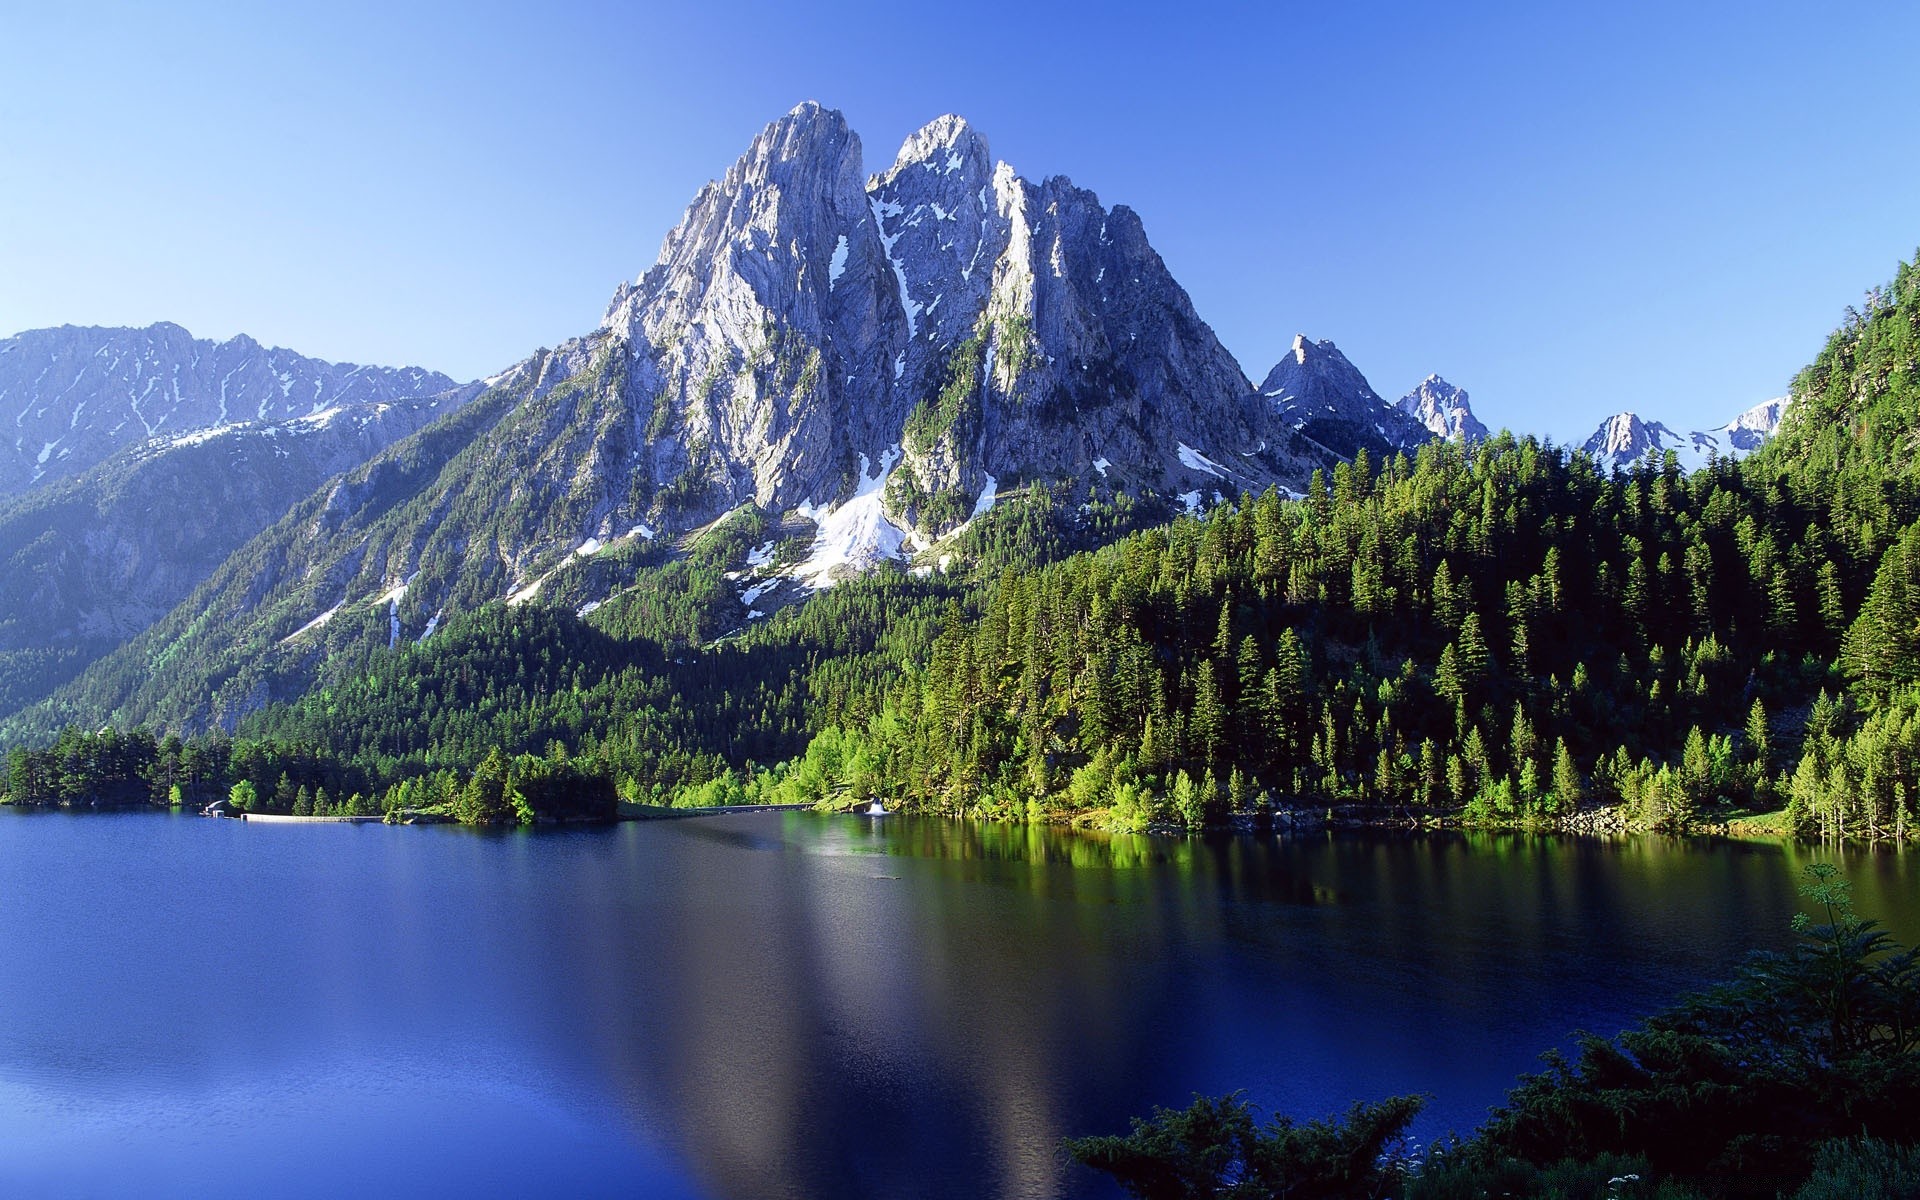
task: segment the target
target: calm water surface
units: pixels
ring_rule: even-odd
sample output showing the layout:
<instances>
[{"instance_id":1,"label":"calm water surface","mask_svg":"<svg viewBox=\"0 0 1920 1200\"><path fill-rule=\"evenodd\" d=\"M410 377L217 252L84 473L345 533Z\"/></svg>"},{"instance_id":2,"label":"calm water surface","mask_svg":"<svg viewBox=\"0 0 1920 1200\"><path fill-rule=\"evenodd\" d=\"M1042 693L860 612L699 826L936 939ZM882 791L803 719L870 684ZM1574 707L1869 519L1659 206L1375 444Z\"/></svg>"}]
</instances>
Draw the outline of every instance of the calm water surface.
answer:
<instances>
[{"instance_id":1,"label":"calm water surface","mask_svg":"<svg viewBox=\"0 0 1920 1200\"><path fill-rule=\"evenodd\" d=\"M936 820L755 814L561 833L481 835L454 828L267 826L154 814L73 815L0 812L0 1193L64 1196L1106 1196L1098 1180L1057 1156L1061 1135L1123 1129L1127 1115L1238 1087L1267 1109L1317 1116L1364 1097L1431 1092L1421 1136L1472 1127L1538 1053L1580 1026L1610 1033L1689 986L1719 977L1752 948L1784 944L1802 851L1755 845L1473 837L1107 839ZM1860 905L1908 940L1920 934L1920 882L1911 857L1885 853L1848 857Z\"/></svg>"}]
</instances>

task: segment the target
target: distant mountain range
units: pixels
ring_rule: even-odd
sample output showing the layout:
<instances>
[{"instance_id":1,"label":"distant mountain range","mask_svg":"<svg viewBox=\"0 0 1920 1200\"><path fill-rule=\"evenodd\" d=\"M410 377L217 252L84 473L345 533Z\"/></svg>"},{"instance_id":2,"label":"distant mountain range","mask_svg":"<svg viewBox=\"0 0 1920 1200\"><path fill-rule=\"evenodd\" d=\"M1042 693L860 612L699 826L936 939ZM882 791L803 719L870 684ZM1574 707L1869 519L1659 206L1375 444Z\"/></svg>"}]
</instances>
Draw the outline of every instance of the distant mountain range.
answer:
<instances>
[{"instance_id":1,"label":"distant mountain range","mask_svg":"<svg viewBox=\"0 0 1920 1200\"><path fill-rule=\"evenodd\" d=\"M439 373L412 367L391 368L329 363L282 349L264 347L244 334L222 342L198 339L176 324L160 323L142 329L63 326L25 332L0 341L0 496L85 471L125 448L147 441L244 421L273 422L317 413L336 407L422 397L453 389L457 382Z\"/></svg>"},{"instance_id":2,"label":"distant mountain range","mask_svg":"<svg viewBox=\"0 0 1920 1200\"><path fill-rule=\"evenodd\" d=\"M1784 397L1765 401L1746 410L1725 425L1710 430L1676 433L1658 421L1646 421L1630 411L1609 417L1580 448L1603 466L1625 468L1651 453L1658 459L1671 449L1683 470L1693 471L1716 459L1737 460L1756 450L1777 433L1790 401Z\"/></svg>"},{"instance_id":3,"label":"distant mountain range","mask_svg":"<svg viewBox=\"0 0 1920 1200\"><path fill-rule=\"evenodd\" d=\"M109 649L137 634L184 599L231 554L278 519L330 477L356 466L473 398L478 384L428 397L359 403L285 421L236 423L169 438L152 438L76 476L56 480L0 504L0 700L0 712L39 696Z\"/></svg>"}]
</instances>

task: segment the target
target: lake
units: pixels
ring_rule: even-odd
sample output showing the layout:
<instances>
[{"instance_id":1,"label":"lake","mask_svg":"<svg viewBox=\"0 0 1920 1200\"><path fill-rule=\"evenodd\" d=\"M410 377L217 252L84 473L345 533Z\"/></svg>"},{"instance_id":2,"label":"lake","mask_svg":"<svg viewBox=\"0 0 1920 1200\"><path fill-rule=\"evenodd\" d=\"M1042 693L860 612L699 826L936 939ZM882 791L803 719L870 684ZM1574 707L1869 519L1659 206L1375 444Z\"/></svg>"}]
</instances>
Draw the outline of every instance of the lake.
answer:
<instances>
[{"instance_id":1,"label":"lake","mask_svg":"<svg viewBox=\"0 0 1920 1200\"><path fill-rule=\"evenodd\" d=\"M1393 1093L1431 1093L1419 1136L1471 1128L1538 1053L1580 1027L1611 1033L1688 987L1719 978L1749 950L1786 944L1799 868L1823 850L1647 838L1611 841L1493 835L1116 838L918 818L759 813L576 830L486 835L454 827L268 826L155 813L1 813L0 1194L241 1196L1108 1196L1100 1180L1058 1156L1062 1135L1123 1130L1128 1115L1239 1087L1265 1109L1315 1116ZM1910 940L1920 929L1913 855L1854 851L1844 857L1860 908Z\"/></svg>"}]
</instances>

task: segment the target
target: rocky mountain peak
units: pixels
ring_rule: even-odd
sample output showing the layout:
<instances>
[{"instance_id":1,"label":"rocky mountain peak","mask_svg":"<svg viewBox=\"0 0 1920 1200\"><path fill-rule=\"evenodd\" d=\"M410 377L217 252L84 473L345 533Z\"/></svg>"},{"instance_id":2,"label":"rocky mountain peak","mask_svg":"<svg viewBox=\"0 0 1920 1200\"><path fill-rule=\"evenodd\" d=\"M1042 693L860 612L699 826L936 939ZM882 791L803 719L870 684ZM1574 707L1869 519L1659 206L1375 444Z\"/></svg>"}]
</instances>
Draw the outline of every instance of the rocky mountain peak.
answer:
<instances>
[{"instance_id":1,"label":"rocky mountain peak","mask_svg":"<svg viewBox=\"0 0 1920 1200\"><path fill-rule=\"evenodd\" d=\"M1057 176L1035 185L992 159L987 139L960 117L940 116L909 135L885 172L863 175L859 140L836 111L806 104L767 126L725 175L702 188L646 273L617 291L600 330L552 354L568 386L536 385L523 417L537 448L515 472L518 487L569 498L542 516L543 532L501 553L503 574L520 594L551 554L639 528L678 534L743 504L815 524L822 543L798 577L815 582L862 558L846 539L900 556L939 540L1021 483L1067 481L1189 498L1189 506L1273 482L1299 483L1324 460L1265 406L1148 243L1140 218Z\"/></svg>"},{"instance_id":2,"label":"rocky mountain peak","mask_svg":"<svg viewBox=\"0 0 1920 1200\"><path fill-rule=\"evenodd\" d=\"M905 139L892 166L885 172L869 181L868 190L873 191L897 181L904 172L914 168L940 175L961 174L967 183L976 186L991 179L994 166L987 140L962 117L949 113L930 121Z\"/></svg>"},{"instance_id":3,"label":"rocky mountain peak","mask_svg":"<svg viewBox=\"0 0 1920 1200\"><path fill-rule=\"evenodd\" d=\"M1759 448L1776 433L1789 405L1787 397L1769 400L1745 410L1724 426L1680 434L1658 421L1648 421L1631 412L1618 413L1606 419L1579 448L1603 467L1625 470L1650 453L1659 457L1672 450L1682 470L1697 470L1714 459L1739 459Z\"/></svg>"},{"instance_id":4,"label":"rocky mountain peak","mask_svg":"<svg viewBox=\"0 0 1920 1200\"><path fill-rule=\"evenodd\" d=\"M1267 374L1258 391L1289 424L1330 451L1347 455L1360 446L1379 456L1410 449L1436 435L1401 408L1388 404L1333 342L1296 335L1289 349Z\"/></svg>"},{"instance_id":5,"label":"rocky mountain peak","mask_svg":"<svg viewBox=\"0 0 1920 1200\"><path fill-rule=\"evenodd\" d=\"M1765 401L1742 412L1723 428L1730 446L1742 452L1749 452L1756 449L1777 433L1789 405L1789 397L1779 397Z\"/></svg>"},{"instance_id":6,"label":"rocky mountain peak","mask_svg":"<svg viewBox=\"0 0 1920 1200\"><path fill-rule=\"evenodd\" d=\"M1420 423L1436 437L1471 444L1483 441L1489 436L1489 431L1470 410L1468 392L1451 384L1437 374L1430 374L1397 402L1397 407Z\"/></svg>"},{"instance_id":7,"label":"rocky mountain peak","mask_svg":"<svg viewBox=\"0 0 1920 1200\"><path fill-rule=\"evenodd\" d=\"M1353 399L1384 406L1384 402L1362 375L1331 340L1312 341L1303 334L1296 334L1288 352L1271 370L1260 388L1262 394L1283 402L1297 401L1309 393L1336 389L1341 399Z\"/></svg>"},{"instance_id":8,"label":"rocky mountain peak","mask_svg":"<svg viewBox=\"0 0 1920 1200\"><path fill-rule=\"evenodd\" d=\"M1658 420L1642 420L1637 413L1616 413L1600 422L1592 437L1580 444L1580 448L1598 459L1615 463L1631 463L1652 449L1667 449L1668 445L1678 445L1678 436Z\"/></svg>"}]
</instances>

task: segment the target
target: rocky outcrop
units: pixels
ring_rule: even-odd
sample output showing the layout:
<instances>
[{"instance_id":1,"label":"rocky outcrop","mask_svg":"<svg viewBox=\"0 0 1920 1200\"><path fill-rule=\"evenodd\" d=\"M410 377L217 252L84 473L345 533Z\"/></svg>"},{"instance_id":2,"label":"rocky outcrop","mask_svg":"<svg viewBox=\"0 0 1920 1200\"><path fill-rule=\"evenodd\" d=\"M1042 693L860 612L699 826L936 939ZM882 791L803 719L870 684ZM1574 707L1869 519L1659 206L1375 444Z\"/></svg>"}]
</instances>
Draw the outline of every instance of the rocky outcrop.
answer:
<instances>
[{"instance_id":1,"label":"rocky outcrop","mask_svg":"<svg viewBox=\"0 0 1920 1200\"><path fill-rule=\"evenodd\" d=\"M1362 447L1378 458L1413 450L1436 435L1403 408L1387 403L1330 340L1313 341L1297 334L1288 353L1275 364L1259 387L1259 392L1284 422L1327 451L1346 457Z\"/></svg>"},{"instance_id":2,"label":"rocky outcrop","mask_svg":"<svg viewBox=\"0 0 1920 1200\"><path fill-rule=\"evenodd\" d=\"M1473 445L1484 441L1490 436L1487 427L1472 413L1467 392L1451 384L1436 374L1430 374L1411 391L1396 401L1396 407L1419 423L1435 438Z\"/></svg>"},{"instance_id":3,"label":"rocky outcrop","mask_svg":"<svg viewBox=\"0 0 1920 1200\"><path fill-rule=\"evenodd\" d=\"M80 475L45 485L0 507L0 664L17 668L22 661L58 660L61 670L11 670L11 685L0 690L0 710L32 701L176 606L233 553L335 474L352 469L471 399L476 386L433 397L345 406L291 421L244 423L138 445Z\"/></svg>"},{"instance_id":4,"label":"rocky outcrop","mask_svg":"<svg viewBox=\"0 0 1920 1200\"><path fill-rule=\"evenodd\" d=\"M702 190L648 272L616 294L602 327L633 363L625 405L643 428L642 466L655 488L700 498L680 512L617 513L610 519L695 524L748 500L772 511L828 511L862 493L862 460L886 471L882 508L908 541L928 542L967 519L994 491L1037 479L1104 479L1112 487L1226 490L1302 479L1319 460L1253 399L1246 379L1152 249L1139 218L1058 176L1034 184L992 159L986 140L958 116L940 117L909 137L888 169L861 181L860 144L838 113L804 104L766 129L723 179Z\"/></svg>"},{"instance_id":5,"label":"rocky outcrop","mask_svg":"<svg viewBox=\"0 0 1920 1200\"><path fill-rule=\"evenodd\" d=\"M179 325L161 323L143 329L64 326L25 332L0 341L0 496L83 472L123 449L146 441L244 421L272 422L319 413L331 408L429 396L457 387L456 381L436 372L411 367L393 368L330 363L260 344L244 334L223 342L196 339Z\"/></svg>"},{"instance_id":6,"label":"rocky outcrop","mask_svg":"<svg viewBox=\"0 0 1920 1200\"><path fill-rule=\"evenodd\" d=\"M1682 470L1693 471L1717 459L1737 460L1759 448L1776 433L1788 407L1787 398L1775 398L1749 408L1721 427L1681 434L1656 421L1648 421L1629 411L1609 416L1579 448L1606 469L1626 469L1650 454L1659 459L1672 450Z\"/></svg>"}]
</instances>

